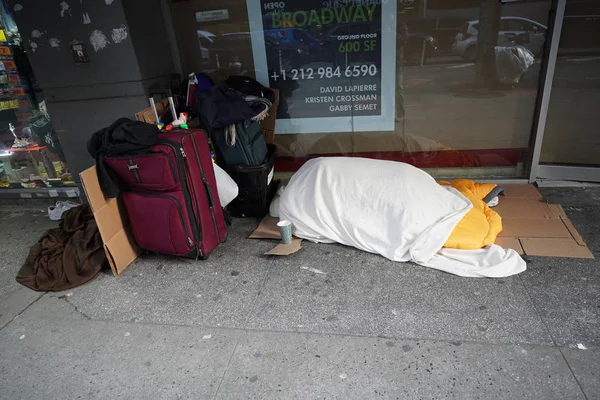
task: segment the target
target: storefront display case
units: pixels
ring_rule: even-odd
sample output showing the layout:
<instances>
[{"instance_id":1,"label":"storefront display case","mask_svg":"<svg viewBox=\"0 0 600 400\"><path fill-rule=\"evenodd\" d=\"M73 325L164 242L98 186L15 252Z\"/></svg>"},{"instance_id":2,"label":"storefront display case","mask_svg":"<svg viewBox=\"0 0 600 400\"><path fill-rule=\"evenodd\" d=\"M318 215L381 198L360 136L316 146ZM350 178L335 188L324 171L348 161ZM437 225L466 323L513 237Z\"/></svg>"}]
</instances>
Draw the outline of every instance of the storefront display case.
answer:
<instances>
[{"instance_id":1,"label":"storefront display case","mask_svg":"<svg viewBox=\"0 0 600 400\"><path fill-rule=\"evenodd\" d=\"M0 195L5 194L3 189L22 190L63 188L76 186L62 152L57 134L52 126L50 117L46 110L42 92L38 88L20 35L5 6L0 16Z\"/></svg>"}]
</instances>

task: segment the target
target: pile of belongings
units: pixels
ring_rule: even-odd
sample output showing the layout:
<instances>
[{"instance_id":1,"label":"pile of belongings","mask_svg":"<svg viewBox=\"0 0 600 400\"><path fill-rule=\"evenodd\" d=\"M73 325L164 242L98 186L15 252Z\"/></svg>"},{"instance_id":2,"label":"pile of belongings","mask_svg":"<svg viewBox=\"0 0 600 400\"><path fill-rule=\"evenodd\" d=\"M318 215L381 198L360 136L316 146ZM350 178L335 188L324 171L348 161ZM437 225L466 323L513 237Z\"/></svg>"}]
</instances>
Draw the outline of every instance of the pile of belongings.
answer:
<instances>
[{"instance_id":1,"label":"pile of belongings","mask_svg":"<svg viewBox=\"0 0 600 400\"><path fill-rule=\"evenodd\" d=\"M324 157L307 161L292 178L279 198L279 217L292 222L295 236L315 242L326 243L339 243L381 255L393 261L411 262L466 277L504 277L520 273L526 269L525 261L513 249L506 250L493 243L502 229L501 217L485 203L493 201L501 189L492 184L477 184L468 180L438 183L428 173L408 164L390 161L344 157Z\"/></svg>"},{"instance_id":2,"label":"pile of belongings","mask_svg":"<svg viewBox=\"0 0 600 400\"><path fill-rule=\"evenodd\" d=\"M274 92L252 78L244 76L231 76L223 83L206 90L198 90L194 93L196 109L202 126L210 135L221 152L226 164L262 164L266 156L266 145L259 131L261 121L266 118L275 98ZM256 162L252 160L236 160L235 153L229 155L226 147L232 147L236 145L238 134L242 137L241 142L244 147L248 143L254 143L254 138L260 139L260 149L250 148L246 151L252 153L258 153L260 161Z\"/></svg>"},{"instance_id":3,"label":"pile of belongings","mask_svg":"<svg viewBox=\"0 0 600 400\"><path fill-rule=\"evenodd\" d=\"M272 90L265 87L252 78L244 76L231 76L224 83L216 85L208 90L199 90L195 92L195 103L202 125L210 132L219 128L234 129L232 125L245 120L261 121L267 116L275 97Z\"/></svg>"},{"instance_id":4,"label":"pile of belongings","mask_svg":"<svg viewBox=\"0 0 600 400\"><path fill-rule=\"evenodd\" d=\"M273 192L269 187L272 181L269 175L273 168L273 163L277 154L276 146L267 142L261 130L261 121L267 117L275 100L275 93L252 78L245 76L230 76L225 82L202 90L199 85L194 92L195 106L201 126L208 134L212 143L216 162L233 180L238 187L230 192L236 196L230 207L232 215L247 216L264 214L270 198L266 198Z\"/></svg>"}]
</instances>

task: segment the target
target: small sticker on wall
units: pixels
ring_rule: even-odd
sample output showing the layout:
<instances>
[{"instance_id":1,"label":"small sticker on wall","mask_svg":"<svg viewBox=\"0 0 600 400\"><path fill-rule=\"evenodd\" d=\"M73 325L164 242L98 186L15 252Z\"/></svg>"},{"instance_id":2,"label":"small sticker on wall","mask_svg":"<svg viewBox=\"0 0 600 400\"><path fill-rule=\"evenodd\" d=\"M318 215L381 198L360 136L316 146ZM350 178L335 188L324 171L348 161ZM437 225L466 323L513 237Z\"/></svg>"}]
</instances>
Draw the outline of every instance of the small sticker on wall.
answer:
<instances>
[{"instance_id":1,"label":"small sticker on wall","mask_svg":"<svg viewBox=\"0 0 600 400\"><path fill-rule=\"evenodd\" d=\"M220 9L216 10L196 12L196 22L207 22L214 21L225 20L229 19L229 14L228 9Z\"/></svg>"},{"instance_id":2,"label":"small sticker on wall","mask_svg":"<svg viewBox=\"0 0 600 400\"><path fill-rule=\"evenodd\" d=\"M36 42L30 41L29 42L32 52L35 52L37 50L38 46L38 44Z\"/></svg>"},{"instance_id":3,"label":"small sticker on wall","mask_svg":"<svg viewBox=\"0 0 600 400\"><path fill-rule=\"evenodd\" d=\"M86 48L84 43L80 43L76 41L75 41L71 43L71 48L73 57L76 64L84 64L89 62L89 60Z\"/></svg>"},{"instance_id":4,"label":"small sticker on wall","mask_svg":"<svg viewBox=\"0 0 600 400\"><path fill-rule=\"evenodd\" d=\"M127 28L125 26L121 26L123 27L113 29L112 31L112 35L111 36L114 43L120 43L125 40L128 36Z\"/></svg>"},{"instance_id":5,"label":"small sticker on wall","mask_svg":"<svg viewBox=\"0 0 600 400\"><path fill-rule=\"evenodd\" d=\"M82 20L83 24L91 24L91 19L88 13L87 12L83 12L85 13L82 13Z\"/></svg>"},{"instance_id":6,"label":"small sticker on wall","mask_svg":"<svg viewBox=\"0 0 600 400\"><path fill-rule=\"evenodd\" d=\"M94 30L90 36L89 40L92 45L93 49L97 52L103 49L110 43L107 38L102 31L98 30Z\"/></svg>"},{"instance_id":7,"label":"small sticker on wall","mask_svg":"<svg viewBox=\"0 0 600 400\"><path fill-rule=\"evenodd\" d=\"M20 4L18 3L14 5L13 10L16 12L22 11L23 10L23 6Z\"/></svg>"},{"instance_id":8,"label":"small sticker on wall","mask_svg":"<svg viewBox=\"0 0 600 400\"><path fill-rule=\"evenodd\" d=\"M31 37L34 38L41 38L44 34L45 33L38 30L33 30L31 33Z\"/></svg>"},{"instance_id":9,"label":"small sticker on wall","mask_svg":"<svg viewBox=\"0 0 600 400\"><path fill-rule=\"evenodd\" d=\"M50 46L54 48L58 48L60 45L60 40L56 38L50 38L49 41Z\"/></svg>"},{"instance_id":10,"label":"small sticker on wall","mask_svg":"<svg viewBox=\"0 0 600 400\"><path fill-rule=\"evenodd\" d=\"M61 17L64 17L67 12L70 16L72 16L70 5L65 1L62 1L60 4L61 8L61 12L60 13Z\"/></svg>"}]
</instances>

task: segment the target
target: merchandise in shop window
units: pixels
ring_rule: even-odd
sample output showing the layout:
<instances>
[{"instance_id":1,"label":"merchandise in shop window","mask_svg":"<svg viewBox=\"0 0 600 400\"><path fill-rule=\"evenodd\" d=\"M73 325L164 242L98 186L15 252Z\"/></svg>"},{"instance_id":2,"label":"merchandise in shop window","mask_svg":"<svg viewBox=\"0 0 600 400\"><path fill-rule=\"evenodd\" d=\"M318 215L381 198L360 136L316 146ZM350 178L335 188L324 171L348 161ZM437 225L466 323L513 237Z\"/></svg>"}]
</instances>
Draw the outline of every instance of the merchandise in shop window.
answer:
<instances>
[{"instance_id":1,"label":"merchandise in shop window","mask_svg":"<svg viewBox=\"0 0 600 400\"><path fill-rule=\"evenodd\" d=\"M18 32L5 32L3 20L0 29L0 87L0 188L25 189L75 186L68 166L65 162L57 135L52 125L43 101L38 104L38 98L43 95L37 86Z\"/></svg>"}]
</instances>

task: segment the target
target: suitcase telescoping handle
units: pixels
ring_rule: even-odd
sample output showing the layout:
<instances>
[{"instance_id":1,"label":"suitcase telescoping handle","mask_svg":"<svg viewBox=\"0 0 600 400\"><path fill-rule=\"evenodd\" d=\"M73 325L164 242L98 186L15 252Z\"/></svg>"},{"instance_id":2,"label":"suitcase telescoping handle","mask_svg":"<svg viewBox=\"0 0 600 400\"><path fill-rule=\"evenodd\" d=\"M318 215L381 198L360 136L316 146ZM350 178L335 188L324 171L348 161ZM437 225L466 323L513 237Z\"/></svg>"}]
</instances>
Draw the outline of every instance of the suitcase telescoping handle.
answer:
<instances>
[{"instance_id":1,"label":"suitcase telescoping handle","mask_svg":"<svg viewBox=\"0 0 600 400\"><path fill-rule=\"evenodd\" d=\"M173 119L177 119L177 115L172 93L169 89L168 93L162 92L152 92L148 93L150 106L152 110L153 115L155 119L155 123L159 124L159 119L156 107L154 100L154 95L160 95L168 97L169 106L170 108Z\"/></svg>"}]
</instances>

